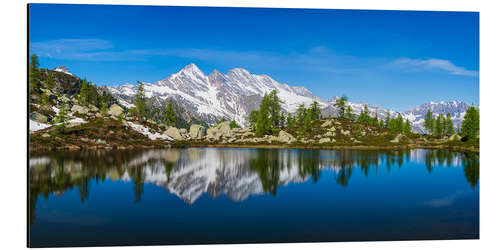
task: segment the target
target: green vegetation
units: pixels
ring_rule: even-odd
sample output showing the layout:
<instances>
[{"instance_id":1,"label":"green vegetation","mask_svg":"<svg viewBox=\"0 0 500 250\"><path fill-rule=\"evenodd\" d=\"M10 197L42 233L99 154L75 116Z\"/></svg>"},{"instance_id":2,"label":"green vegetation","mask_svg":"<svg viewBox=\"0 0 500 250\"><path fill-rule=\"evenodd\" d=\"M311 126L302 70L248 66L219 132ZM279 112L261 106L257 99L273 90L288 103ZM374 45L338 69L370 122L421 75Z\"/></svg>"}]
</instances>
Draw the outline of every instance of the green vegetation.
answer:
<instances>
[{"instance_id":1,"label":"green vegetation","mask_svg":"<svg viewBox=\"0 0 500 250\"><path fill-rule=\"evenodd\" d=\"M464 117L464 122L463 120L462 125L461 132L463 136L471 139L475 139L479 138L479 111L476 107L472 106L468 108Z\"/></svg>"},{"instance_id":2,"label":"green vegetation","mask_svg":"<svg viewBox=\"0 0 500 250\"><path fill-rule=\"evenodd\" d=\"M163 119L164 123L169 126L174 126L177 124L177 120L175 112L174 105L171 100L169 100L167 105Z\"/></svg>"},{"instance_id":3,"label":"green vegetation","mask_svg":"<svg viewBox=\"0 0 500 250\"><path fill-rule=\"evenodd\" d=\"M234 119L229 123L231 124L229 124L231 129L236 128L241 128L241 126L237 124L235 120Z\"/></svg>"},{"instance_id":4,"label":"green vegetation","mask_svg":"<svg viewBox=\"0 0 500 250\"><path fill-rule=\"evenodd\" d=\"M41 86L41 72L39 68L39 63L37 54L33 54L30 59L29 71L29 75L30 91L39 91Z\"/></svg>"}]
</instances>

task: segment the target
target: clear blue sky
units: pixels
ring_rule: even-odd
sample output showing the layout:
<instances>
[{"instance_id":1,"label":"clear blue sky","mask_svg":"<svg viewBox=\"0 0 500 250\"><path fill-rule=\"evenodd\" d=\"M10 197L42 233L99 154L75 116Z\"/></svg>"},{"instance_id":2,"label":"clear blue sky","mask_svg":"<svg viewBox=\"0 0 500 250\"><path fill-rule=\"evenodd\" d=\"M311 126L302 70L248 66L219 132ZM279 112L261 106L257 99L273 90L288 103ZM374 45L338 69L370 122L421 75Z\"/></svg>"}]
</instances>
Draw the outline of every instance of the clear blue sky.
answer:
<instances>
[{"instance_id":1,"label":"clear blue sky","mask_svg":"<svg viewBox=\"0 0 500 250\"><path fill-rule=\"evenodd\" d=\"M304 86L324 99L345 94L353 101L373 104L398 110L404 110L428 101L459 100L479 104L479 14L472 12L434 12L280 9L242 8L213 8L145 6L81 5L31 4L30 8L30 53L38 53L41 67L52 68L62 65L67 66L72 73L101 85L114 85L139 81L154 82L163 79L190 63L195 63L207 75L214 69L225 72L234 67L242 67L256 74L266 74L281 82L296 86Z\"/></svg>"}]
</instances>

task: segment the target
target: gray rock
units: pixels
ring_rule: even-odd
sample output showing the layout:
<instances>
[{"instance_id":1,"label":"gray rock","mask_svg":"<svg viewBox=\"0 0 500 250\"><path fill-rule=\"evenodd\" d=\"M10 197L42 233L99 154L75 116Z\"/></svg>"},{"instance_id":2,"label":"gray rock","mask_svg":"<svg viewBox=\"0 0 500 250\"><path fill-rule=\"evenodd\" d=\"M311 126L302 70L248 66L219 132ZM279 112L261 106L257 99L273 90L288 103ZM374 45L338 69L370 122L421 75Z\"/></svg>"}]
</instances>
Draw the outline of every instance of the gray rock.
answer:
<instances>
[{"instance_id":1,"label":"gray rock","mask_svg":"<svg viewBox=\"0 0 500 250\"><path fill-rule=\"evenodd\" d=\"M296 141L296 139L290 134L285 131L281 130L279 133L277 140L280 142L285 143L292 143Z\"/></svg>"},{"instance_id":2,"label":"gray rock","mask_svg":"<svg viewBox=\"0 0 500 250\"><path fill-rule=\"evenodd\" d=\"M47 123L48 121L48 117L38 112L35 111L31 113L29 117L31 120L42 123Z\"/></svg>"},{"instance_id":3,"label":"gray rock","mask_svg":"<svg viewBox=\"0 0 500 250\"><path fill-rule=\"evenodd\" d=\"M123 113L123 109L118 105L117 104L113 104L113 106L112 104L108 111L108 114L112 116L117 117L121 116Z\"/></svg>"},{"instance_id":4,"label":"gray rock","mask_svg":"<svg viewBox=\"0 0 500 250\"><path fill-rule=\"evenodd\" d=\"M205 134L205 127L204 127L200 125L194 124L190 126L190 128L189 133L191 138L194 139L202 139Z\"/></svg>"},{"instance_id":5,"label":"gray rock","mask_svg":"<svg viewBox=\"0 0 500 250\"><path fill-rule=\"evenodd\" d=\"M399 143L402 137L401 133L400 135L399 133L394 139L389 142L394 143Z\"/></svg>"},{"instance_id":6,"label":"gray rock","mask_svg":"<svg viewBox=\"0 0 500 250\"><path fill-rule=\"evenodd\" d=\"M325 133L325 136L330 137L332 137L336 135L334 132L328 131L330 132Z\"/></svg>"},{"instance_id":7,"label":"gray rock","mask_svg":"<svg viewBox=\"0 0 500 250\"><path fill-rule=\"evenodd\" d=\"M207 133L206 138L209 139L214 140L218 140L222 137L232 137L233 135L229 125L229 122L225 121L227 122L223 122L214 127L209 128L207 131Z\"/></svg>"},{"instance_id":8,"label":"gray rock","mask_svg":"<svg viewBox=\"0 0 500 250\"><path fill-rule=\"evenodd\" d=\"M332 125L332 120L328 120L322 124L321 127L328 127Z\"/></svg>"},{"instance_id":9,"label":"gray rock","mask_svg":"<svg viewBox=\"0 0 500 250\"><path fill-rule=\"evenodd\" d=\"M329 131L334 132L336 131L336 129L333 125L332 127L328 129Z\"/></svg>"},{"instance_id":10,"label":"gray rock","mask_svg":"<svg viewBox=\"0 0 500 250\"><path fill-rule=\"evenodd\" d=\"M71 107L71 112L85 115L86 114L87 114L89 110L86 108L82 106L78 105L73 105L72 109Z\"/></svg>"},{"instance_id":11,"label":"gray rock","mask_svg":"<svg viewBox=\"0 0 500 250\"><path fill-rule=\"evenodd\" d=\"M51 136L49 135L51 134L45 133L41 135L43 136L42 137L46 138Z\"/></svg>"},{"instance_id":12,"label":"gray rock","mask_svg":"<svg viewBox=\"0 0 500 250\"><path fill-rule=\"evenodd\" d=\"M165 130L164 134L174 139L175 140L183 140L183 138L180 133L178 129L175 127L170 127L166 132Z\"/></svg>"},{"instance_id":13,"label":"gray rock","mask_svg":"<svg viewBox=\"0 0 500 250\"><path fill-rule=\"evenodd\" d=\"M180 130L179 128L179 133L183 135L188 133L186 129L185 128L181 128Z\"/></svg>"},{"instance_id":14,"label":"gray rock","mask_svg":"<svg viewBox=\"0 0 500 250\"><path fill-rule=\"evenodd\" d=\"M345 136L349 136L350 135L350 131L349 130L345 130L345 132L342 128L341 130L341 133Z\"/></svg>"}]
</instances>

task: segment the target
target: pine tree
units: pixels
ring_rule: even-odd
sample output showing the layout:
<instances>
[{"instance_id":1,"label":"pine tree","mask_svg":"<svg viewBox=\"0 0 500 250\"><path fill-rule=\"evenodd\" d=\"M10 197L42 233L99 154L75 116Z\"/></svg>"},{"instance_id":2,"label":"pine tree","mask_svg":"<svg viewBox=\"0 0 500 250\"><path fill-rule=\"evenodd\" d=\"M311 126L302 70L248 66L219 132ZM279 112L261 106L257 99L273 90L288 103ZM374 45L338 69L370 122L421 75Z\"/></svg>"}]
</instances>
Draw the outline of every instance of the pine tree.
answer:
<instances>
[{"instance_id":1,"label":"pine tree","mask_svg":"<svg viewBox=\"0 0 500 250\"><path fill-rule=\"evenodd\" d=\"M49 71L47 71L46 84L48 88L52 90L54 87L54 81L52 73Z\"/></svg>"},{"instance_id":2,"label":"pine tree","mask_svg":"<svg viewBox=\"0 0 500 250\"><path fill-rule=\"evenodd\" d=\"M346 111L345 116L346 118L350 120L354 120L355 118L355 116L352 109L351 105L347 104L347 107L345 113Z\"/></svg>"},{"instance_id":3,"label":"pine tree","mask_svg":"<svg viewBox=\"0 0 500 250\"><path fill-rule=\"evenodd\" d=\"M39 63L37 54L33 54L30 59L29 72L29 76L30 90L39 90L41 85L40 83L41 77L41 73L39 67Z\"/></svg>"},{"instance_id":4,"label":"pine tree","mask_svg":"<svg viewBox=\"0 0 500 250\"><path fill-rule=\"evenodd\" d=\"M56 122L61 123L62 123L63 128L66 124L66 122L68 118L68 109L66 104L67 103L63 101L61 105L58 113L56 117Z\"/></svg>"},{"instance_id":5,"label":"pine tree","mask_svg":"<svg viewBox=\"0 0 500 250\"><path fill-rule=\"evenodd\" d=\"M348 99L345 95L340 98L337 99L335 104L333 105L337 107L338 115L338 117L343 118L345 117L346 104Z\"/></svg>"},{"instance_id":6,"label":"pine tree","mask_svg":"<svg viewBox=\"0 0 500 250\"><path fill-rule=\"evenodd\" d=\"M424 127L428 132L429 133L433 133L434 131L434 126L435 122L431 111L432 110L428 109L426 114L425 116Z\"/></svg>"},{"instance_id":7,"label":"pine tree","mask_svg":"<svg viewBox=\"0 0 500 250\"><path fill-rule=\"evenodd\" d=\"M41 103L42 108L46 109L47 108L50 106L49 98L46 92L44 92L43 94L42 92L41 98L40 105Z\"/></svg>"},{"instance_id":8,"label":"pine tree","mask_svg":"<svg viewBox=\"0 0 500 250\"><path fill-rule=\"evenodd\" d=\"M143 83L139 82L138 83L138 88L136 94L134 98L134 103L136 107L136 111L140 119L141 117L141 120L144 115L146 110L146 96L145 98Z\"/></svg>"},{"instance_id":9,"label":"pine tree","mask_svg":"<svg viewBox=\"0 0 500 250\"><path fill-rule=\"evenodd\" d=\"M391 120L391 116L389 111L387 110L386 114L384 127L386 128L390 128Z\"/></svg>"},{"instance_id":10,"label":"pine tree","mask_svg":"<svg viewBox=\"0 0 500 250\"><path fill-rule=\"evenodd\" d=\"M307 114L307 110L304 103L302 103L298 108L296 114L296 119L297 123L302 124L304 123L305 118Z\"/></svg>"},{"instance_id":11,"label":"pine tree","mask_svg":"<svg viewBox=\"0 0 500 250\"><path fill-rule=\"evenodd\" d=\"M462 123L461 131L462 135L468 137L472 139L475 139L479 137L479 124L480 126L479 117L479 112L477 108L473 106L472 106L468 108L464 117L464 121Z\"/></svg>"},{"instance_id":12,"label":"pine tree","mask_svg":"<svg viewBox=\"0 0 500 250\"><path fill-rule=\"evenodd\" d=\"M101 114L105 115L108 111L108 109L106 101L103 100L101 103L101 111L100 109Z\"/></svg>"},{"instance_id":13,"label":"pine tree","mask_svg":"<svg viewBox=\"0 0 500 250\"><path fill-rule=\"evenodd\" d=\"M277 94L277 90L273 90L269 93L268 97L268 101L270 117L272 125L272 128L276 128L280 127L280 123L281 119L280 115L281 107L281 102L278 97Z\"/></svg>"},{"instance_id":14,"label":"pine tree","mask_svg":"<svg viewBox=\"0 0 500 250\"><path fill-rule=\"evenodd\" d=\"M319 108L319 103L317 101L313 101L313 102L310 106L310 112L311 118L312 120L316 120L320 119L321 113L320 106Z\"/></svg>"},{"instance_id":15,"label":"pine tree","mask_svg":"<svg viewBox=\"0 0 500 250\"><path fill-rule=\"evenodd\" d=\"M454 134L455 131L454 130L453 122L452 122L450 113L447 113L445 123L445 133L446 135L450 135Z\"/></svg>"},{"instance_id":16,"label":"pine tree","mask_svg":"<svg viewBox=\"0 0 500 250\"><path fill-rule=\"evenodd\" d=\"M82 84L80 90L80 103L84 105L88 104L89 98L89 85L85 77L82 82Z\"/></svg>"},{"instance_id":17,"label":"pine tree","mask_svg":"<svg viewBox=\"0 0 500 250\"><path fill-rule=\"evenodd\" d=\"M164 123L169 126L176 126L177 120L174 106L171 100L169 100L167 105L165 111L163 118Z\"/></svg>"},{"instance_id":18,"label":"pine tree","mask_svg":"<svg viewBox=\"0 0 500 250\"><path fill-rule=\"evenodd\" d=\"M406 119L403 130L403 132L407 133L411 133L411 127L410 123L408 119Z\"/></svg>"},{"instance_id":19,"label":"pine tree","mask_svg":"<svg viewBox=\"0 0 500 250\"><path fill-rule=\"evenodd\" d=\"M272 127L272 121L270 118L270 114L271 104L270 95L266 93L264 96L260 106L258 118L257 116L256 130L256 135L260 136L271 133Z\"/></svg>"},{"instance_id":20,"label":"pine tree","mask_svg":"<svg viewBox=\"0 0 500 250\"><path fill-rule=\"evenodd\" d=\"M443 123L444 119L442 118L444 118L442 114L439 114L437 119L435 121L434 130L434 134L438 136L442 136L443 135L444 121Z\"/></svg>"},{"instance_id":21,"label":"pine tree","mask_svg":"<svg viewBox=\"0 0 500 250\"><path fill-rule=\"evenodd\" d=\"M250 125L254 130L256 129L257 119L258 121L259 111L257 110L252 110L249 115L249 118L248 119L250 123Z\"/></svg>"},{"instance_id":22,"label":"pine tree","mask_svg":"<svg viewBox=\"0 0 500 250\"><path fill-rule=\"evenodd\" d=\"M400 132L404 132L403 131L404 124L402 116L399 112L398 115L396 119L396 130Z\"/></svg>"},{"instance_id":23,"label":"pine tree","mask_svg":"<svg viewBox=\"0 0 500 250\"><path fill-rule=\"evenodd\" d=\"M288 113L287 117L286 118L287 128L290 129L295 125L295 119L291 113Z\"/></svg>"}]
</instances>

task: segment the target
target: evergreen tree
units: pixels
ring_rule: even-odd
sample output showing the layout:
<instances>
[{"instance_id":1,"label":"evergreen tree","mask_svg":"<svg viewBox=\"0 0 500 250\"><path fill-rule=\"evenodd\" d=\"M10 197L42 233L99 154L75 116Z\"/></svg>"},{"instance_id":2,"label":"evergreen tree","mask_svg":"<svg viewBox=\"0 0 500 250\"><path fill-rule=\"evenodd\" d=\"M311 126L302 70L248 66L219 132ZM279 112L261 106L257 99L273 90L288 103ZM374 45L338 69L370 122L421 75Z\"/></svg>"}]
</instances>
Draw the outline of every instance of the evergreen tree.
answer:
<instances>
[{"instance_id":1,"label":"evergreen tree","mask_svg":"<svg viewBox=\"0 0 500 250\"><path fill-rule=\"evenodd\" d=\"M272 124L272 128L276 128L280 127L281 117L280 118L281 106L281 101L280 101L276 90L273 90L269 93L268 98L268 104L271 122Z\"/></svg>"},{"instance_id":2,"label":"evergreen tree","mask_svg":"<svg viewBox=\"0 0 500 250\"><path fill-rule=\"evenodd\" d=\"M167 105L165 111L163 118L164 123L169 126L176 126L177 122L177 120L174 106L171 100L169 100Z\"/></svg>"},{"instance_id":3,"label":"evergreen tree","mask_svg":"<svg viewBox=\"0 0 500 250\"><path fill-rule=\"evenodd\" d=\"M302 124L304 123L305 118L307 114L307 110L304 103L302 103L298 108L296 114L296 119L297 123Z\"/></svg>"},{"instance_id":4,"label":"evergreen tree","mask_svg":"<svg viewBox=\"0 0 500 250\"><path fill-rule=\"evenodd\" d=\"M407 133L411 133L411 127L410 123L408 119L406 119L403 130L403 132Z\"/></svg>"},{"instance_id":5,"label":"evergreen tree","mask_svg":"<svg viewBox=\"0 0 500 250\"><path fill-rule=\"evenodd\" d=\"M289 129L293 127L295 124L295 119L291 113L288 113L287 117L286 118L287 128L289 128Z\"/></svg>"},{"instance_id":6,"label":"evergreen tree","mask_svg":"<svg viewBox=\"0 0 500 250\"><path fill-rule=\"evenodd\" d=\"M391 118L390 112L387 110L386 114L384 127L386 128L390 128Z\"/></svg>"},{"instance_id":7,"label":"evergreen tree","mask_svg":"<svg viewBox=\"0 0 500 250\"><path fill-rule=\"evenodd\" d=\"M404 124L402 116L399 112L398 115L396 119L396 130L400 132L403 132Z\"/></svg>"},{"instance_id":8,"label":"evergreen tree","mask_svg":"<svg viewBox=\"0 0 500 250\"><path fill-rule=\"evenodd\" d=\"M480 126L479 117L479 112L477 108L473 106L472 106L468 108L464 117L464 121L462 123L461 131L462 135L468 137L472 139L475 139L479 137L479 124Z\"/></svg>"},{"instance_id":9,"label":"evergreen tree","mask_svg":"<svg viewBox=\"0 0 500 250\"><path fill-rule=\"evenodd\" d=\"M80 90L80 103L84 105L88 104L89 98L89 85L85 77L82 82L82 84Z\"/></svg>"},{"instance_id":10,"label":"evergreen tree","mask_svg":"<svg viewBox=\"0 0 500 250\"><path fill-rule=\"evenodd\" d=\"M444 118L442 114L439 114L437 119L435 121L434 130L434 134L438 136L442 136L443 134L444 126Z\"/></svg>"},{"instance_id":11,"label":"evergreen tree","mask_svg":"<svg viewBox=\"0 0 500 250\"><path fill-rule=\"evenodd\" d=\"M103 100L101 103L101 108L100 112L104 115L108 112L108 107L106 101Z\"/></svg>"},{"instance_id":12,"label":"evergreen tree","mask_svg":"<svg viewBox=\"0 0 500 250\"><path fill-rule=\"evenodd\" d=\"M30 59L29 72L29 76L30 90L39 90L40 88L41 72L39 68L39 64L38 57L36 54L33 54Z\"/></svg>"},{"instance_id":13,"label":"evergreen tree","mask_svg":"<svg viewBox=\"0 0 500 250\"><path fill-rule=\"evenodd\" d=\"M136 94L134 98L134 102L138 116L142 119L143 115L144 116L146 109L146 96L145 98L143 83L139 82L138 83L138 88Z\"/></svg>"},{"instance_id":14,"label":"evergreen tree","mask_svg":"<svg viewBox=\"0 0 500 250\"><path fill-rule=\"evenodd\" d=\"M370 124L370 117L368 107L365 103L364 108L361 112L358 118L358 122L368 124Z\"/></svg>"},{"instance_id":15,"label":"evergreen tree","mask_svg":"<svg viewBox=\"0 0 500 250\"><path fill-rule=\"evenodd\" d=\"M44 92L43 94L42 92L41 99L40 103L42 107L43 108L48 108L50 105L49 98L46 92Z\"/></svg>"},{"instance_id":16,"label":"evergreen tree","mask_svg":"<svg viewBox=\"0 0 500 250\"><path fill-rule=\"evenodd\" d=\"M311 118L312 120L316 120L320 119L321 113L320 106L319 108L319 103L317 101L313 101L313 102L310 106L309 113L310 111Z\"/></svg>"},{"instance_id":17,"label":"evergreen tree","mask_svg":"<svg viewBox=\"0 0 500 250\"><path fill-rule=\"evenodd\" d=\"M231 129L236 128L241 128L241 126L237 124L235 120L234 119L229 123L231 124L229 124Z\"/></svg>"},{"instance_id":18,"label":"evergreen tree","mask_svg":"<svg viewBox=\"0 0 500 250\"><path fill-rule=\"evenodd\" d=\"M435 122L431 111L432 110L428 109L426 114L425 116L424 127L428 132L429 133L433 133L434 131L434 126Z\"/></svg>"},{"instance_id":19,"label":"evergreen tree","mask_svg":"<svg viewBox=\"0 0 500 250\"><path fill-rule=\"evenodd\" d=\"M66 124L66 122L68 118L68 109L66 104L67 103L63 101L61 105L58 113L56 117L56 122L61 123L62 123L63 128Z\"/></svg>"},{"instance_id":20,"label":"evergreen tree","mask_svg":"<svg viewBox=\"0 0 500 250\"><path fill-rule=\"evenodd\" d=\"M445 123L445 133L446 135L450 135L454 134L454 129L453 122L452 122L450 113L447 113Z\"/></svg>"},{"instance_id":21,"label":"evergreen tree","mask_svg":"<svg viewBox=\"0 0 500 250\"><path fill-rule=\"evenodd\" d=\"M52 71L47 71L46 84L48 88L52 90L54 87L54 81L53 76L51 72Z\"/></svg>"},{"instance_id":22,"label":"evergreen tree","mask_svg":"<svg viewBox=\"0 0 500 250\"><path fill-rule=\"evenodd\" d=\"M249 115L249 118L248 119L250 123L250 125L255 131L256 127L256 124L258 119L259 113L259 111L257 110L252 110Z\"/></svg>"},{"instance_id":23,"label":"evergreen tree","mask_svg":"<svg viewBox=\"0 0 500 250\"><path fill-rule=\"evenodd\" d=\"M259 113L257 120L256 129L256 133L259 137L260 136L271 133L272 127L272 119L271 121L270 116L271 102L270 95L266 93L264 96L260 106Z\"/></svg>"},{"instance_id":24,"label":"evergreen tree","mask_svg":"<svg viewBox=\"0 0 500 250\"><path fill-rule=\"evenodd\" d=\"M351 105L347 104L347 107L345 113L346 111L345 116L346 118L350 120L354 120L355 118L355 116L352 109Z\"/></svg>"},{"instance_id":25,"label":"evergreen tree","mask_svg":"<svg viewBox=\"0 0 500 250\"><path fill-rule=\"evenodd\" d=\"M348 99L345 95L340 98L337 99L335 104L333 105L337 107L338 115L338 117L343 118L345 117L346 103Z\"/></svg>"}]
</instances>

